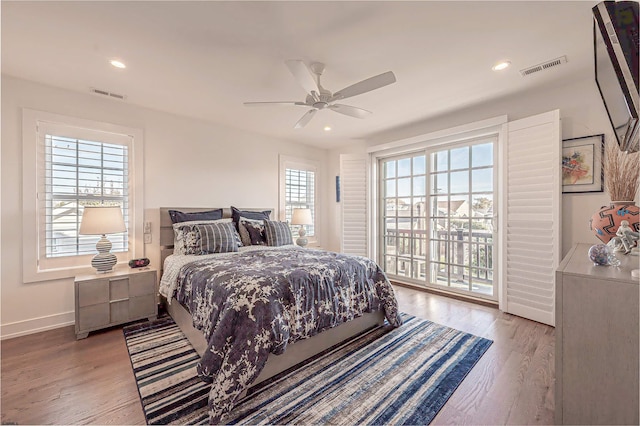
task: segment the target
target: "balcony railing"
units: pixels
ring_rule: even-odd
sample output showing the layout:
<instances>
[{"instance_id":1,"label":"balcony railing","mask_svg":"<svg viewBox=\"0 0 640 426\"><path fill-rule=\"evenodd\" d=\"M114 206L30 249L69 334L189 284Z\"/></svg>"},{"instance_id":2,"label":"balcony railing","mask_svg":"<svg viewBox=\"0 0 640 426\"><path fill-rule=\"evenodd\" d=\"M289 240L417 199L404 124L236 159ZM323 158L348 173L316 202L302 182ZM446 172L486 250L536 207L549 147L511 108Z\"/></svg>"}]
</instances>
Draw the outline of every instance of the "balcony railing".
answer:
<instances>
[{"instance_id":1,"label":"balcony railing","mask_svg":"<svg viewBox=\"0 0 640 426\"><path fill-rule=\"evenodd\" d=\"M467 281L471 276L472 282L492 285L493 253L493 233L488 230L471 230L459 229L450 231L444 230L437 230L431 237L431 249L430 258L431 262L451 265L450 273L451 279L462 282ZM421 230L387 229L385 239L386 254L398 256L397 275L409 276L406 266L413 260L419 269L411 275L426 279L428 230ZM441 279L448 279L448 273L439 269L436 276Z\"/></svg>"}]
</instances>

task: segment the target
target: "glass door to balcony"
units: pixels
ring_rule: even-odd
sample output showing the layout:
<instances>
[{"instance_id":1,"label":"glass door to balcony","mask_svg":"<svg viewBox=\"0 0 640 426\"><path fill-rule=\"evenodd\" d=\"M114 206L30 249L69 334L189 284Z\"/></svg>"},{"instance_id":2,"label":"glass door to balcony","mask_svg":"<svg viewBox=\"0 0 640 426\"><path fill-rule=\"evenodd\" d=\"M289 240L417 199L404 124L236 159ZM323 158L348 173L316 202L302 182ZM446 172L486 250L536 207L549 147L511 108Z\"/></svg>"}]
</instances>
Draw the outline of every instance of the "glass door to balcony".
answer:
<instances>
[{"instance_id":1,"label":"glass door to balcony","mask_svg":"<svg viewBox=\"0 0 640 426\"><path fill-rule=\"evenodd\" d=\"M484 140L380 160L380 217L381 261L388 275L399 280L466 293L485 298L497 299L497 292L494 286L494 262L496 235L494 228L494 139Z\"/></svg>"}]
</instances>

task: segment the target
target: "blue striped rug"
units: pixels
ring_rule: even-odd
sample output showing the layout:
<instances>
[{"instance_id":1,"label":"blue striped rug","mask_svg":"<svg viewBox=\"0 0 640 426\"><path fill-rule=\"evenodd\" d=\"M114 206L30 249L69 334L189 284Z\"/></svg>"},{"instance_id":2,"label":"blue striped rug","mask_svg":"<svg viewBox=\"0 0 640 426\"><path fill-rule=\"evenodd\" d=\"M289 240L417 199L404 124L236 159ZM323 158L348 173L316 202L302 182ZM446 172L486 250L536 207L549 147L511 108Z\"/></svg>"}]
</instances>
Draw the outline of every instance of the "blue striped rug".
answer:
<instances>
[{"instance_id":1,"label":"blue striped rug","mask_svg":"<svg viewBox=\"0 0 640 426\"><path fill-rule=\"evenodd\" d=\"M403 314L404 324L396 329L380 327L333 348L297 367L251 389L225 420L230 424L335 424L339 425L386 424L428 425L492 342L489 340ZM195 370L198 356L171 318L166 317L154 321L125 327L124 331L146 418L148 424L188 424L207 423L208 385L198 379Z\"/></svg>"}]
</instances>

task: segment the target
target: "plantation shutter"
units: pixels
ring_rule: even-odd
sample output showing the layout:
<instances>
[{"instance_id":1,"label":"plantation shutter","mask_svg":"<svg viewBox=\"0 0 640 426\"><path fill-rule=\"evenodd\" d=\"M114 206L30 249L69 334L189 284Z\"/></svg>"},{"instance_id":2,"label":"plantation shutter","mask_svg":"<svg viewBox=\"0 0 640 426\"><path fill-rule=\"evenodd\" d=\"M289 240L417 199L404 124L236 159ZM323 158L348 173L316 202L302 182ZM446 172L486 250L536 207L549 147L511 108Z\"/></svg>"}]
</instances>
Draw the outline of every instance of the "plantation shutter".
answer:
<instances>
[{"instance_id":1,"label":"plantation shutter","mask_svg":"<svg viewBox=\"0 0 640 426\"><path fill-rule=\"evenodd\" d=\"M129 229L129 152L131 144L131 137L125 135L111 134L51 123L38 123L38 160L41 173L38 182L37 204L39 221L38 236L39 267L45 269L60 266L58 259L86 255L94 255L96 243L100 237L95 235L79 235L79 229L85 205L118 205L122 210L125 223ZM129 232L108 235L114 253L126 253L129 249Z\"/></svg>"},{"instance_id":2,"label":"plantation shutter","mask_svg":"<svg viewBox=\"0 0 640 426\"><path fill-rule=\"evenodd\" d=\"M350 155L344 154L340 156L340 178L342 213L342 233L341 250L343 253L364 256L368 256L367 246L367 156L363 155Z\"/></svg>"},{"instance_id":3,"label":"plantation shutter","mask_svg":"<svg viewBox=\"0 0 640 426\"><path fill-rule=\"evenodd\" d=\"M549 112L508 123L507 144L502 153L501 163L505 165L502 209L503 241L503 255L501 263L501 280L502 286L501 309L507 312L553 326L555 322L555 272L560 262L561 214L561 182L560 178L561 146L559 110Z\"/></svg>"}]
</instances>

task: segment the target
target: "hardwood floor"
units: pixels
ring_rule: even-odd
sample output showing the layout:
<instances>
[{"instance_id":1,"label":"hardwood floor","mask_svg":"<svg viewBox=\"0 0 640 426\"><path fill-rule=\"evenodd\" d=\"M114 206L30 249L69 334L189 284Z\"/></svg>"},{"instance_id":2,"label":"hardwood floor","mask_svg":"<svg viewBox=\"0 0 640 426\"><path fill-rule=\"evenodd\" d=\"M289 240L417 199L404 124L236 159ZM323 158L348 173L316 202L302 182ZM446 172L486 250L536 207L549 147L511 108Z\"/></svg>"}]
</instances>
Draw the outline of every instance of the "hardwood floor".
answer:
<instances>
[{"instance_id":1,"label":"hardwood floor","mask_svg":"<svg viewBox=\"0 0 640 426\"><path fill-rule=\"evenodd\" d=\"M4 424L144 424L145 421L121 328L92 333L87 339L76 341L72 326L1 342L1 419ZM435 418L432 424L553 424L554 404L554 328L500 312L494 308L401 287L395 287L401 310L410 314L493 340L494 342Z\"/></svg>"}]
</instances>

